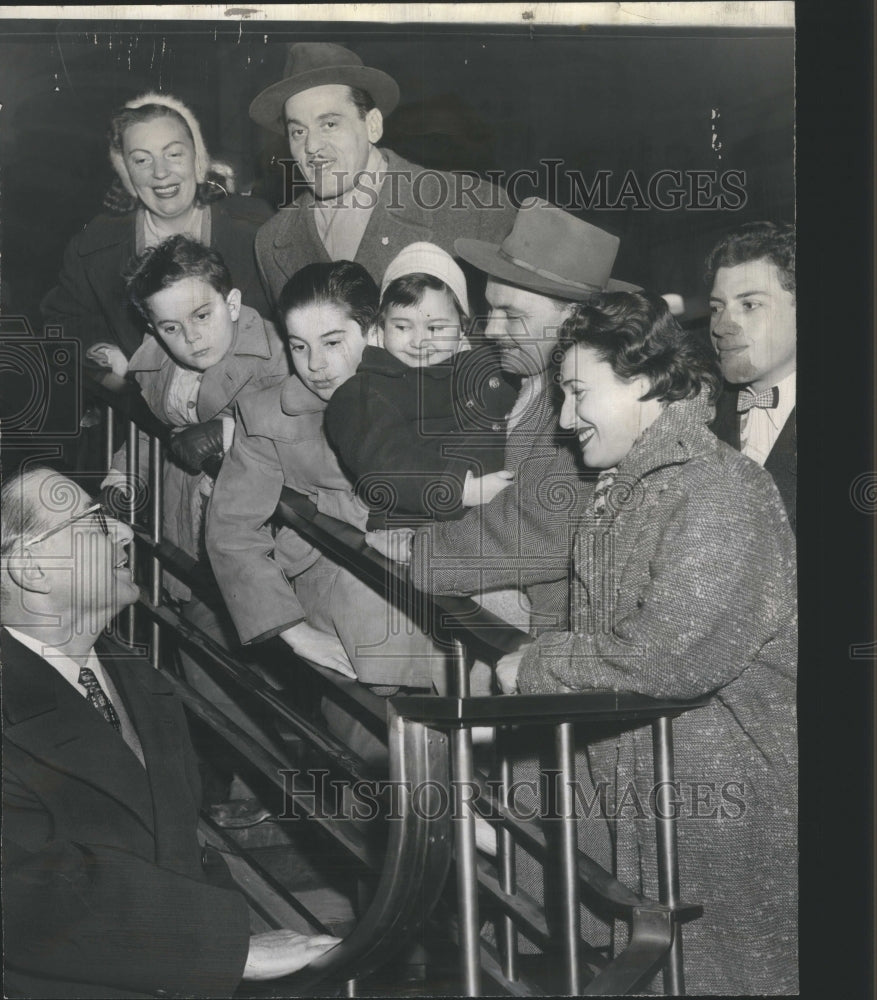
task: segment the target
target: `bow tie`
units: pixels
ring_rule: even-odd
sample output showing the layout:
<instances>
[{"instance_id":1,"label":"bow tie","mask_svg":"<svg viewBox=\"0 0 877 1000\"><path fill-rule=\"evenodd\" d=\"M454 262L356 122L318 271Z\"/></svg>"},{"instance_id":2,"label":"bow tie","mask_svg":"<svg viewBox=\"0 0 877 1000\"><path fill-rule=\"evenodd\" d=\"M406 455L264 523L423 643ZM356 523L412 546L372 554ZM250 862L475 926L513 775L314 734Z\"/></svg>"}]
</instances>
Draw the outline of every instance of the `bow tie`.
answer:
<instances>
[{"instance_id":1,"label":"bow tie","mask_svg":"<svg viewBox=\"0 0 877 1000\"><path fill-rule=\"evenodd\" d=\"M777 385L757 393L753 393L750 391L743 391L739 393L737 403L737 412L744 413L755 407L767 409L773 409L778 406L779 398L779 389Z\"/></svg>"}]
</instances>

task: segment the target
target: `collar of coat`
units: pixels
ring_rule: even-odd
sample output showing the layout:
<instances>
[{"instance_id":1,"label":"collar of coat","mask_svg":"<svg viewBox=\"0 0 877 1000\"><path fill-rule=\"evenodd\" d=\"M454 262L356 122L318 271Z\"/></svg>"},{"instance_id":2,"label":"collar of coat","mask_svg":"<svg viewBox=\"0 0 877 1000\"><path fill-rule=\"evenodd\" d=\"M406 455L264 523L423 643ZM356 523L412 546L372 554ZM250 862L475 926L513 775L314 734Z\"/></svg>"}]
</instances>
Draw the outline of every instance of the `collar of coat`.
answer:
<instances>
[{"instance_id":1,"label":"collar of coat","mask_svg":"<svg viewBox=\"0 0 877 1000\"><path fill-rule=\"evenodd\" d=\"M357 369L357 373L379 374L386 377L403 378L415 373L417 378L425 375L435 379L446 379L453 374L457 355L437 364L418 368L407 365L382 347L366 346L364 350L360 364Z\"/></svg>"},{"instance_id":2,"label":"collar of coat","mask_svg":"<svg viewBox=\"0 0 877 1000\"><path fill-rule=\"evenodd\" d=\"M429 210L417 205L418 200L409 196L415 178L424 172L424 168L405 160L390 149L379 147L379 151L387 162L378 196L377 207L406 224L429 228ZM278 248L296 243L298 238L294 224L295 218L301 218L290 213L287 223L279 228L274 238L274 246ZM295 209L311 208L315 202L313 191L309 188L297 197L290 208Z\"/></svg>"},{"instance_id":3,"label":"collar of coat","mask_svg":"<svg viewBox=\"0 0 877 1000\"><path fill-rule=\"evenodd\" d=\"M714 405L701 395L694 398L669 403L655 421L644 431L618 466L618 476L636 481L657 470L668 466L681 465L700 455L714 452L718 446L718 440L707 426L712 420L715 412Z\"/></svg>"},{"instance_id":4,"label":"collar of coat","mask_svg":"<svg viewBox=\"0 0 877 1000\"><path fill-rule=\"evenodd\" d=\"M242 304L240 315L234 326L234 333L228 356L250 356L267 360L271 358L271 347L269 341L269 331L263 318L252 308ZM129 361L129 373L140 371L158 371L175 363L156 336L146 333L141 345Z\"/></svg>"},{"instance_id":5,"label":"collar of coat","mask_svg":"<svg viewBox=\"0 0 877 1000\"><path fill-rule=\"evenodd\" d=\"M318 413L325 410L327 403L306 387L297 374L292 374L282 385L280 391L280 404L282 412L290 416Z\"/></svg>"}]
</instances>

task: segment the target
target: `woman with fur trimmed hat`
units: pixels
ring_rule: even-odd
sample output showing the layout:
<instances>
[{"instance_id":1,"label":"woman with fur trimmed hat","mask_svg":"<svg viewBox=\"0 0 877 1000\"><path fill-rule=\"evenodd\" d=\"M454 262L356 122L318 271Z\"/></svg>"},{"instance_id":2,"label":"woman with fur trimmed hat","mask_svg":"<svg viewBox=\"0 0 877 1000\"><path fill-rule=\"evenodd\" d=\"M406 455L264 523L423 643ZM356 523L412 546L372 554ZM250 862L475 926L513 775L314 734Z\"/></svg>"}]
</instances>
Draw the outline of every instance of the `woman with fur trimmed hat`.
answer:
<instances>
[{"instance_id":1,"label":"woman with fur trimmed hat","mask_svg":"<svg viewBox=\"0 0 877 1000\"><path fill-rule=\"evenodd\" d=\"M253 247L255 232L272 214L269 206L258 200L235 195L232 168L211 160L197 120L187 106L170 95L148 92L128 102L112 116L109 132L109 156L117 176L104 199L105 214L98 215L72 239L65 252L59 283L44 298L41 307L45 321L63 325L65 336L78 338L92 364L124 374L128 359L141 344L143 324L129 304L122 275L130 260L173 234L186 234L219 251L228 265L236 287L241 290L243 303L267 316L268 309L256 270Z\"/></svg>"}]
</instances>

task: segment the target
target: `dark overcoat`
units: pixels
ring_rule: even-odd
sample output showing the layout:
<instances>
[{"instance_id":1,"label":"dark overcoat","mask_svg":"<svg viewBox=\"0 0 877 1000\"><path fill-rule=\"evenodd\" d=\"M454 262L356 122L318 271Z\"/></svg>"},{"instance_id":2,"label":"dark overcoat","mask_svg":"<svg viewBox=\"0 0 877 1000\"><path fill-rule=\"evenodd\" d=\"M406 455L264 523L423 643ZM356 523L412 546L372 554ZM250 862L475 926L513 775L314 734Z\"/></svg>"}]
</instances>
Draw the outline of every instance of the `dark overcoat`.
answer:
<instances>
[{"instance_id":1,"label":"dark overcoat","mask_svg":"<svg viewBox=\"0 0 877 1000\"><path fill-rule=\"evenodd\" d=\"M462 494L467 471L478 477L504 468L506 414L511 410L517 392L501 373L497 351L492 344L460 352L446 362L418 368L408 366L382 348L367 346L356 374L335 391L326 409L326 431L358 493L371 510L368 529L423 523L427 519L449 520L463 515Z\"/></svg>"},{"instance_id":2,"label":"dark overcoat","mask_svg":"<svg viewBox=\"0 0 877 1000\"><path fill-rule=\"evenodd\" d=\"M169 996L230 996L240 981L249 947L249 914L245 899L234 887L221 856L199 844L196 834L201 793L198 770L181 705L158 672L110 640L100 640L96 652L124 702L142 745L145 769L123 740L52 666L3 630L2 640L3 750L3 875L5 994L11 996L82 998Z\"/></svg>"},{"instance_id":3,"label":"dark overcoat","mask_svg":"<svg viewBox=\"0 0 877 1000\"><path fill-rule=\"evenodd\" d=\"M588 486L570 436L559 430L557 394L549 383L507 436L504 468L515 473L514 483L495 496L489 503L469 510L459 520L434 523L417 530L412 551L411 574L417 587L431 593L465 595L506 588L524 590L532 604L531 623L534 630L567 627L569 604L569 570L573 528Z\"/></svg>"},{"instance_id":4,"label":"dark overcoat","mask_svg":"<svg viewBox=\"0 0 877 1000\"><path fill-rule=\"evenodd\" d=\"M41 309L45 322L62 324L65 338L75 338L80 342L83 358L88 347L101 342L117 345L129 359L140 345L145 331L144 322L129 303L122 274L136 253L135 234L136 211L120 216L102 214L95 217L70 242L65 251L58 283L43 299ZM233 195L210 204L211 246L221 254L242 297L243 302L265 316L270 314L257 272L254 255L254 238L259 227L271 214L270 207L259 199Z\"/></svg>"}]
</instances>

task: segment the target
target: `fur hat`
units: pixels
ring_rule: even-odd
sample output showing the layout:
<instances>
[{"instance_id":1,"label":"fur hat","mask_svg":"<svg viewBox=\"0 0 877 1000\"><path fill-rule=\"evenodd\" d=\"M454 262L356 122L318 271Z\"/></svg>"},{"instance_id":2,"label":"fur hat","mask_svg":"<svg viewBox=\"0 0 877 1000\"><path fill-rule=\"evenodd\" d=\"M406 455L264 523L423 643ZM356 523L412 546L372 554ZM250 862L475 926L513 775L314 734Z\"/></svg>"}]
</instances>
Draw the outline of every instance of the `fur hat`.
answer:
<instances>
[{"instance_id":1,"label":"fur hat","mask_svg":"<svg viewBox=\"0 0 877 1000\"><path fill-rule=\"evenodd\" d=\"M230 166L223 163L211 161L203 137L199 123L189 108L181 101L171 95L151 91L142 94L125 104L123 108L134 110L152 104L167 107L180 116L186 124L193 140L195 157L195 178L198 185L203 184L207 179L208 171L220 175L228 194L233 192L233 172ZM131 195L136 197L136 192L130 178L121 150L117 150L111 147L109 153L110 161L123 186Z\"/></svg>"}]
</instances>

